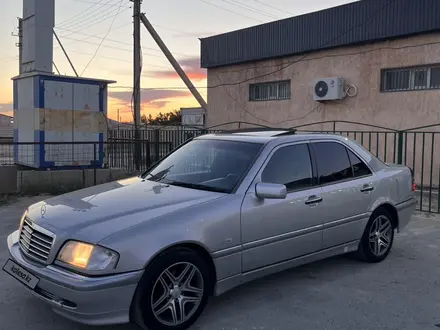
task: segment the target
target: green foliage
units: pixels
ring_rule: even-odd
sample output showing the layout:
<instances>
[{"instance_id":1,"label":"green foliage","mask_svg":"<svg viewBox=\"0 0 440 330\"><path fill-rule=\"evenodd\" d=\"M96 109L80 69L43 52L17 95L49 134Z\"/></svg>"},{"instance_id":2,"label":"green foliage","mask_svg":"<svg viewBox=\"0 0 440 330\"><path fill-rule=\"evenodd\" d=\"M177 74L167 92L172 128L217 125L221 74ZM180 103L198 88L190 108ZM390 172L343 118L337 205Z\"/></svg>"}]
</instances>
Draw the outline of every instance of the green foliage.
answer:
<instances>
[{"instance_id":1,"label":"green foliage","mask_svg":"<svg viewBox=\"0 0 440 330\"><path fill-rule=\"evenodd\" d=\"M167 113L161 113L161 112L155 117L154 118L151 114L147 117L146 115L142 115L141 118L141 122L148 125L177 125L181 123L181 115L179 110L175 110Z\"/></svg>"}]
</instances>

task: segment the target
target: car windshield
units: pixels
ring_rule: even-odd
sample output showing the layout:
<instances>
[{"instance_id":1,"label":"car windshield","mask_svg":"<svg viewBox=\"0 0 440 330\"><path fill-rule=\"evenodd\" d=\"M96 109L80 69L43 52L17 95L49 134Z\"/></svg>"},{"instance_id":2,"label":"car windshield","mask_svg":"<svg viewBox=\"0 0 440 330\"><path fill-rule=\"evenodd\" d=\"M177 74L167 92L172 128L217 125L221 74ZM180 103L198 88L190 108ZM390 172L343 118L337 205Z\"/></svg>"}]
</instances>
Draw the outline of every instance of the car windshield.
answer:
<instances>
[{"instance_id":1,"label":"car windshield","mask_svg":"<svg viewBox=\"0 0 440 330\"><path fill-rule=\"evenodd\" d=\"M190 188L228 193L231 193L250 167L263 145L258 143L251 143L220 140L199 139L191 141L174 152L162 161L154 168L149 172L144 173L142 177L147 180Z\"/></svg>"}]
</instances>

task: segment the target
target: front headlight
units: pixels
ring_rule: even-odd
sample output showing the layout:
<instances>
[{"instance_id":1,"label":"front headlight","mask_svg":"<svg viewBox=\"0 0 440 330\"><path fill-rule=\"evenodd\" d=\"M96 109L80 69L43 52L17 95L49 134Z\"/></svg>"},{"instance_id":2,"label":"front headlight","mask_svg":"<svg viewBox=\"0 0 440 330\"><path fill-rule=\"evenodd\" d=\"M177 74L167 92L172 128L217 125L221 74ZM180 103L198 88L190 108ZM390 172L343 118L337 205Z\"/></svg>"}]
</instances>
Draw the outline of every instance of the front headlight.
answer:
<instances>
[{"instance_id":1,"label":"front headlight","mask_svg":"<svg viewBox=\"0 0 440 330\"><path fill-rule=\"evenodd\" d=\"M57 260L79 269L89 271L100 271L114 269L120 256L115 252L103 247L81 242L77 241L68 241L61 250L58 255Z\"/></svg>"},{"instance_id":2,"label":"front headlight","mask_svg":"<svg viewBox=\"0 0 440 330\"><path fill-rule=\"evenodd\" d=\"M25 219L27 215L28 211L26 210L23 214L21 218L19 223L19 227L18 230L21 230L22 227Z\"/></svg>"}]
</instances>

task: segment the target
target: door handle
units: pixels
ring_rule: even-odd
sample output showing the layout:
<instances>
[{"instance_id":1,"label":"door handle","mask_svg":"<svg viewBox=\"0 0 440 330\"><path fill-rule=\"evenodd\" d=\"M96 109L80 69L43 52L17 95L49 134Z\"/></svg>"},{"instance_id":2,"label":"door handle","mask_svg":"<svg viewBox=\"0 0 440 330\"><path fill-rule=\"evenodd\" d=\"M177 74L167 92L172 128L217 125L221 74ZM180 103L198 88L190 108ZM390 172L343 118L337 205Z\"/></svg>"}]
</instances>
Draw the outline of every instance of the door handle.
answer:
<instances>
[{"instance_id":1,"label":"door handle","mask_svg":"<svg viewBox=\"0 0 440 330\"><path fill-rule=\"evenodd\" d=\"M313 195L309 197L305 202L305 204L310 205L310 204L314 204L322 202L323 198L315 195Z\"/></svg>"},{"instance_id":2,"label":"door handle","mask_svg":"<svg viewBox=\"0 0 440 330\"><path fill-rule=\"evenodd\" d=\"M375 189L374 188L372 185L366 184L365 185L364 184L360 190L362 192L369 192Z\"/></svg>"}]
</instances>

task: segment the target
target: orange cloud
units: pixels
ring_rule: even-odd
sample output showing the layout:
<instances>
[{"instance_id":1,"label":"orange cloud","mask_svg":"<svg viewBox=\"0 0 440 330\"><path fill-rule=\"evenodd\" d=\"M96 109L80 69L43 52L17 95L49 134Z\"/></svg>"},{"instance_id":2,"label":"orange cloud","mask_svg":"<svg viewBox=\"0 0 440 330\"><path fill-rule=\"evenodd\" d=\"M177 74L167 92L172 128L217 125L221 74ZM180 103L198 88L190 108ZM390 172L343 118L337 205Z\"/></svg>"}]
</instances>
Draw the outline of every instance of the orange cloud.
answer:
<instances>
[{"instance_id":1,"label":"orange cloud","mask_svg":"<svg viewBox=\"0 0 440 330\"><path fill-rule=\"evenodd\" d=\"M180 79L179 75L174 71L169 70L171 71L158 71L148 72L151 74L156 78L165 79ZM206 74L206 70L202 71L200 70L188 71L190 70L185 70L185 72L189 79L198 81L205 80L207 76Z\"/></svg>"},{"instance_id":2,"label":"orange cloud","mask_svg":"<svg viewBox=\"0 0 440 330\"><path fill-rule=\"evenodd\" d=\"M189 91L181 90L156 89L155 89L146 89L142 90L140 96L143 103L153 103L157 101L161 101L173 98L186 97L191 95ZM130 104L132 99L132 91L126 90L128 91L113 91L109 93L109 97L119 100L121 103Z\"/></svg>"},{"instance_id":3,"label":"orange cloud","mask_svg":"<svg viewBox=\"0 0 440 330\"><path fill-rule=\"evenodd\" d=\"M206 79L207 75L206 69L200 68L200 57L191 57L178 61L182 67L189 79L199 81ZM161 70L159 71L149 71L149 75L161 79L180 79L179 75L173 70Z\"/></svg>"},{"instance_id":4,"label":"orange cloud","mask_svg":"<svg viewBox=\"0 0 440 330\"><path fill-rule=\"evenodd\" d=\"M180 107L178 102L173 102L175 101L188 98L191 95L189 91L181 90L156 89L152 90L141 90L141 113L150 114L154 115L160 112L177 109ZM119 109L120 118L124 121L132 121L133 118L131 101L132 97L132 91L117 91L109 93L109 117L115 118Z\"/></svg>"}]
</instances>

